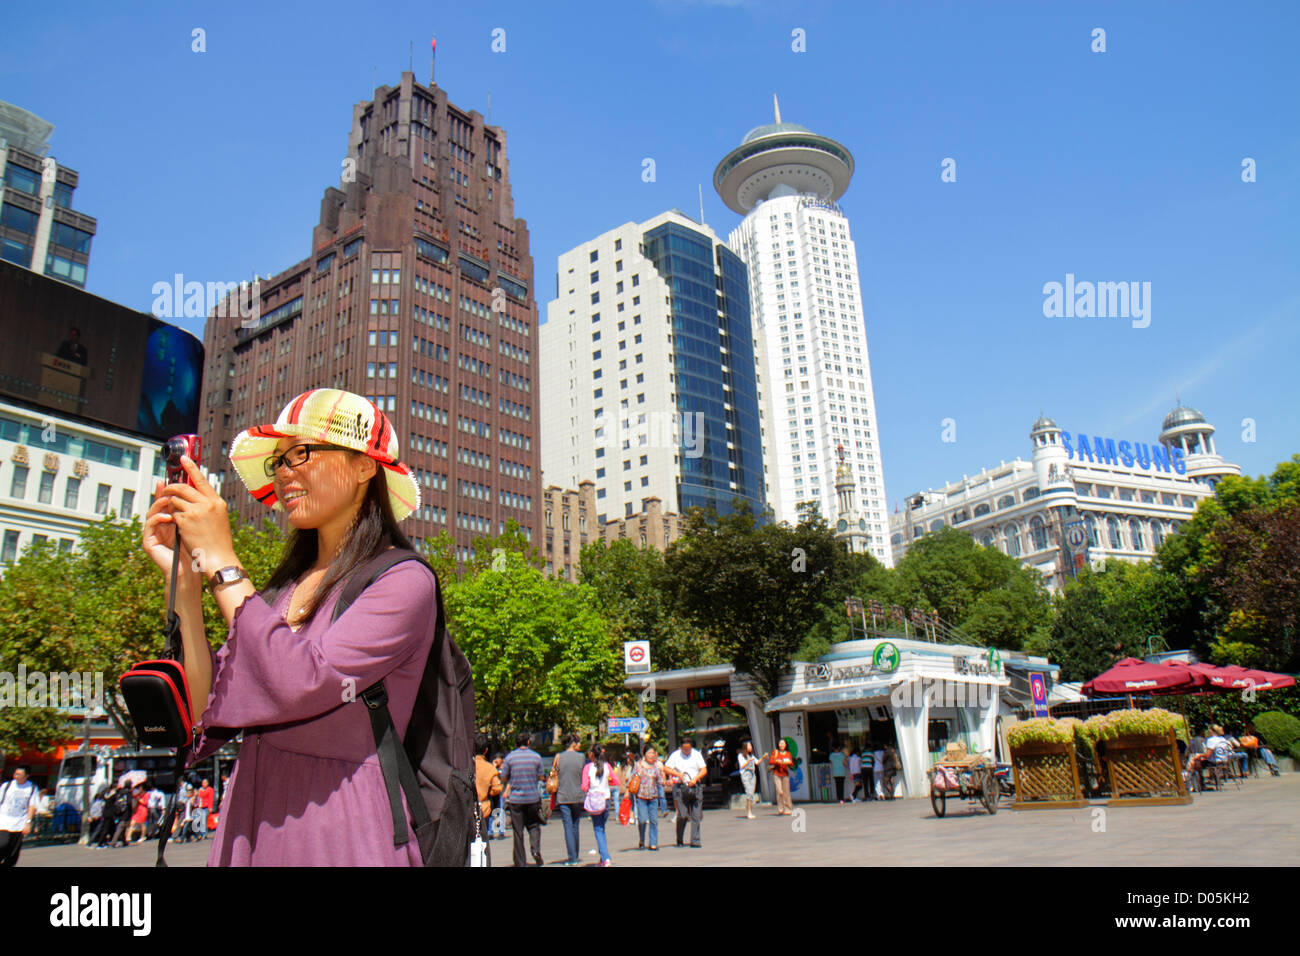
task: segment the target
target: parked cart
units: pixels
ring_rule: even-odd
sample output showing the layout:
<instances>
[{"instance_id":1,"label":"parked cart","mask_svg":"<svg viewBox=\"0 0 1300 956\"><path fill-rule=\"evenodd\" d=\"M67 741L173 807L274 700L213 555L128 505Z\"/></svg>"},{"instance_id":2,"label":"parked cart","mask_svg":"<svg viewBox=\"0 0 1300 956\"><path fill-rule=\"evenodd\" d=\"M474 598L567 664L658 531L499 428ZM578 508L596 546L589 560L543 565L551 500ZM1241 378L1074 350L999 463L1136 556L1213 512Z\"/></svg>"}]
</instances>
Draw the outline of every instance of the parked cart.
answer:
<instances>
[{"instance_id":1,"label":"parked cart","mask_svg":"<svg viewBox=\"0 0 1300 956\"><path fill-rule=\"evenodd\" d=\"M930 800L936 816L943 817L946 812L947 801L951 799L964 799L973 802L975 810L981 805L991 814L996 813L1001 788L996 776L997 764L991 756L979 754L969 754L964 742L949 743L945 753L930 771Z\"/></svg>"}]
</instances>

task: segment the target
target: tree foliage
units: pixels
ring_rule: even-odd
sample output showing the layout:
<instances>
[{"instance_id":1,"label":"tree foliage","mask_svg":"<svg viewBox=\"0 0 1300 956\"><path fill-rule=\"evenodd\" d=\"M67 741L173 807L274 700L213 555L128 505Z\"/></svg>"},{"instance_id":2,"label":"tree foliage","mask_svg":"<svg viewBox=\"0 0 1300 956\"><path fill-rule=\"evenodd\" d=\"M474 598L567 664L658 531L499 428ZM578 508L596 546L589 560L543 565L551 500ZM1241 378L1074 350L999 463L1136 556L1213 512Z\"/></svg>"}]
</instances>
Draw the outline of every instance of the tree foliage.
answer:
<instances>
[{"instance_id":1,"label":"tree foliage","mask_svg":"<svg viewBox=\"0 0 1300 956\"><path fill-rule=\"evenodd\" d=\"M592 587L545 576L515 551L485 568L444 584L444 595L453 636L470 661L474 673L477 716L480 726L499 738L511 731L546 728L556 724L568 728L595 725L608 710L610 700L621 691L621 649L616 649L609 626L599 612Z\"/></svg>"},{"instance_id":2,"label":"tree foliage","mask_svg":"<svg viewBox=\"0 0 1300 956\"><path fill-rule=\"evenodd\" d=\"M722 654L755 683L755 690L762 699L774 697L792 659L808 633L824 616L825 604L837 576L836 565L842 553L822 518L811 511L797 527L773 523L758 525L749 510L739 510L723 517L698 509L689 513L683 534L668 550L665 563L677 605L700 627L712 632Z\"/></svg>"}]
</instances>

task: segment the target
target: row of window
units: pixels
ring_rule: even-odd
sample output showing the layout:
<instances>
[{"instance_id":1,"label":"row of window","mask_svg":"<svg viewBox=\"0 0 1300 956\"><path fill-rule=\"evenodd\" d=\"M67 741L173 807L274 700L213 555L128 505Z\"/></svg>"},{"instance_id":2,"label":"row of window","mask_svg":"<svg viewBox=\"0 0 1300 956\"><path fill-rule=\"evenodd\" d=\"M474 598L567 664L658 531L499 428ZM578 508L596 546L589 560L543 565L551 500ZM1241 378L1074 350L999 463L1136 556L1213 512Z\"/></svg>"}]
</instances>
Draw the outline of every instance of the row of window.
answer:
<instances>
[{"instance_id":1,"label":"row of window","mask_svg":"<svg viewBox=\"0 0 1300 956\"><path fill-rule=\"evenodd\" d=\"M12 565L17 557L20 532L16 530L6 529L3 534L3 543L0 547L0 564ZM67 538L59 538L59 547L61 551L70 552L74 543L73 539ZM39 546L48 540L47 535L33 534L30 546Z\"/></svg>"},{"instance_id":2,"label":"row of window","mask_svg":"<svg viewBox=\"0 0 1300 956\"><path fill-rule=\"evenodd\" d=\"M36 447L42 452L55 452L132 470L137 469L139 464L139 450L104 443L69 432L60 430L52 425L48 427L0 416L0 439Z\"/></svg>"},{"instance_id":3,"label":"row of window","mask_svg":"<svg viewBox=\"0 0 1300 956\"><path fill-rule=\"evenodd\" d=\"M28 467L14 464L9 489L9 496L20 501L26 499L30 471ZM36 500L38 504L52 504L57 476L52 472L42 471L38 480ZM63 507L70 510L76 510L79 504L82 479L70 475L66 477L63 499ZM111 485L99 482L96 495L95 514L106 515L110 508ZM134 489L123 489L121 493L119 515L131 516L134 505Z\"/></svg>"},{"instance_id":4,"label":"row of window","mask_svg":"<svg viewBox=\"0 0 1300 956\"><path fill-rule=\"evenodd\" d=\"M1162 519L1149 519L1149 535L1146 530L1148 522L1135 517L1128 519L1126 526L1113 516L1106 519L1106 539L1109 550L1128 550L1142 552L1154 552L1161 547L1167 534L1177 533L1181 523L1177 521L1170 521L1167 527ZM986 548L996 548L1014 558L1022 555L1020 528L1014 521L999 532L995 529L984 533L979 542ZM1047 526L1041 517L1035 516L1030 521L1027 528L1028 554L1047 550L1050 546ZM1093 515L1086 515L1085 524L1089 547L1100 548L1102 540L1098 521ZM901 543L901 535L894 535L895 543Z\"/></svg>"}]
</instances>

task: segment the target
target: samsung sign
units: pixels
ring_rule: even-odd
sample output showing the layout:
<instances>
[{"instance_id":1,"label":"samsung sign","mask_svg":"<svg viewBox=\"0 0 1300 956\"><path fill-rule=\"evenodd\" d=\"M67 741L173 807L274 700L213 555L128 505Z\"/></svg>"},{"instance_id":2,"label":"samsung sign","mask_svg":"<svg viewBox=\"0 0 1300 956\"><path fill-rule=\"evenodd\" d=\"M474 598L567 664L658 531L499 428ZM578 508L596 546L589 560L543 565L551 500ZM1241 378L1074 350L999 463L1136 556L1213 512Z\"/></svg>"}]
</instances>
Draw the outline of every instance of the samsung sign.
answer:
<instances>
[{"instance_id":1,"label":"samsung sign","mask_svg":"<svg viewBox=\"0 0 1300 956\"><path fill-rule=\"evenodd\" d=\"M1151 444L1122 441L1116 443L1115 439L1081 434L1073 437L1070 432L1061 431L1062 444L1071 460L1119 465L1129 468L1136 466L1145 469L1186 474L1186 466L1182 449L1176 448L1170 449L1158 443Z\"/></svg>"}]
</instances>

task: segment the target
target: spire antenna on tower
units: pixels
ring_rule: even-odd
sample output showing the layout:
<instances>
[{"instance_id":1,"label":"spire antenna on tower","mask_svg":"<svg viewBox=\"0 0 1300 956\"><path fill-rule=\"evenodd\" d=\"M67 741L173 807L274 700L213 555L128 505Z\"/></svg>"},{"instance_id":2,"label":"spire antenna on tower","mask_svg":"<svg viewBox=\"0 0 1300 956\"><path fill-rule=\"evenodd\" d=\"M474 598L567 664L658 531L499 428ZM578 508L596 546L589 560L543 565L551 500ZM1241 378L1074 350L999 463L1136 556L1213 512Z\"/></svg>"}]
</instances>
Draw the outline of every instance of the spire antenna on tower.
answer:
<instances>
[{"instance_id":1,"label":"spire antenna on tower","mask_svg":"<svg viewBox=\"0 0 1300 956\"><path fill-rule=\"evenodd\" d=\"M779 108L779 104L776 92L773 93L774 111L775 123L780 124L781 122L781 118Z\"/></svg>"}]
</instances>

